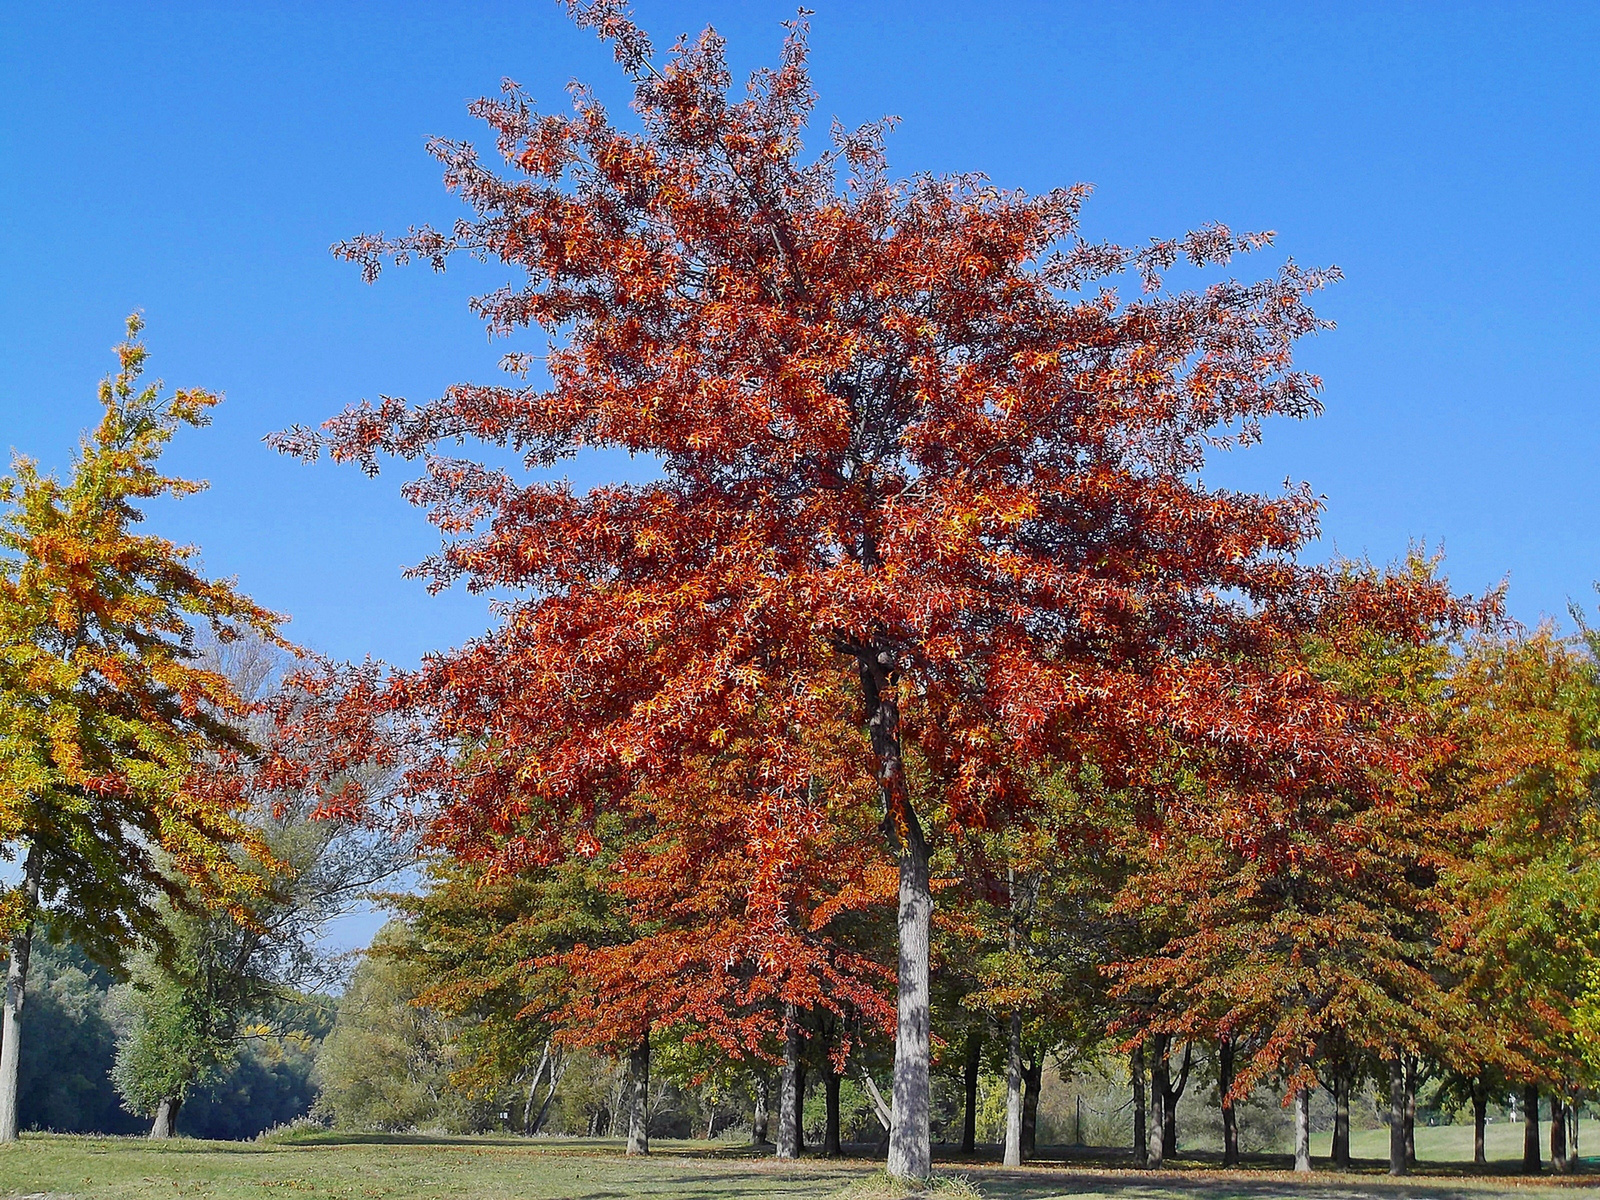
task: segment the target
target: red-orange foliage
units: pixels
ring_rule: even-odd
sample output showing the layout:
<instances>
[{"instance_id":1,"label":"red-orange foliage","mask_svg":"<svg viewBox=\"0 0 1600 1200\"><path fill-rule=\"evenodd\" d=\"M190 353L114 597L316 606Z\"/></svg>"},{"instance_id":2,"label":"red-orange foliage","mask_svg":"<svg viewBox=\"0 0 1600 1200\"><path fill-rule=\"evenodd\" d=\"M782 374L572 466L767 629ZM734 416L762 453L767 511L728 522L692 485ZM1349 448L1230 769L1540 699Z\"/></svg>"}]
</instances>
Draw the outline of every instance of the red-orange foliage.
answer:
<instances>
[{"instance_id":1,"label":"red-orange foliage","mask_svg":"<svg viewBox=\"0 0 1600 1200\"><path fill-rule=\"evenodd\" d=\"M1291 558L1315 529L1317 502L1304 487L1275 497L1214 490L1195 480L1208 448L1255 439L1262 418L1314 414L1318 380L1291 367L1293 340L1320 327L1307 298L1332 275L1288 265L1259 283L1217 282L1199 292L1167 290L1162 275L1181 259L1209 267L1271 240L1215 226L1136 249L1084 241L1077 226L1083 186L1033 196L997 190L980 177L889 179L883 149L887 122L833 135L832 149L805 162L799 138L813 107L803 22L792 25L780 64L734 98L717 34L676 46L663 67L617 0L569 4L577 19L609 39L634 85L640 132L621 130L582 87L572 115L539 115L516 85L472 108L495 131L499 170L466 144L434 141L448 184L473 210L450 231L358 238L337 248L373 279L386 259L444 264L459 252L506 264L523 280L472 302L494 335L538 325L554 338L547 383L461 384L423 405L391 399L279 437L283 449L376 466L385 454L426 461L427 474L405 491L452 540L420 569L436 582L521 594L494 633L396 680L388 702L420 706L453 748L430 765L440 844L514 869L566 851L572 830L609 811L649 826L686 772L734 743L751 764L740 836L755 896L782 867L760 833L811 790L859 787L824 737L842 680L854 677L901 884L902 985L891 1170L926 1173L928 823L995 827L1029 806L1029 763L1094 757L1112 780L1133 779L1176 741L1200 741L1242 799L1358 772L1367 750L1349 723L1326 718L1335 693L1273 652L1326 581ZM537 471L588 448L624 448L660 463L659 481L576 493L565 482L527 481L439 448L454 438L513 448ZM910 743L927 776L913 797L902 761ZM505 366L526 381L536 360L517 351ZM1114 288L1131 275L1143 288L1126 302Z\"/></svg>"}]
</instances>

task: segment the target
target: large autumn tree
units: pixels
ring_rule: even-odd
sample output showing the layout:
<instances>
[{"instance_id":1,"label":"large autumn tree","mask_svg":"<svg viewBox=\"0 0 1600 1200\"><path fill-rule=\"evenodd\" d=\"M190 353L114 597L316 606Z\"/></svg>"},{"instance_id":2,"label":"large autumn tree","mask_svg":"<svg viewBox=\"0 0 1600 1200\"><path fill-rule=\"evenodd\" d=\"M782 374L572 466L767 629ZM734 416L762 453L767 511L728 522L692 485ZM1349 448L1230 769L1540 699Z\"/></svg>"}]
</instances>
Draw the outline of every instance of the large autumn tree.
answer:
<instances>
[{"instance_id":1,"label":"large autumn tree","mask_svg":"<svg viewBox=\"0 0 1600 1200\"><path fill-rule=\"evenodd\" d=\"M842 679L848 678L899 886L898 1022L889 1169L901 1177L928 1175L930 843L949 827L998 826L1030 804L1031 762L1096 760L1114 783L1175 740L1201 740L1243 794L1356 770L1364 747L1341 723L1321 721L1337 690L1267 654L1323 581L1291 557L1315 530L1317 503L1306 489L1270 496L1214 490L1196 481L1209 447L1255 437L1262 418L1313 414L1318 381L1291 366L1292 342L1320 326L1307 298L1328 276L1288 264L1259 282L1216 281L1201 292L1168 289L1163 274L1181 259L1203 268L1269 242L1216 227L1134 249L1085 241L1077 225L1083 186L1032 196L996 189L980 176L889 178L882 123L834 135L831 149L808 160L800 140L813 108L804 23L792 25L779 64L733 95L721 38L709 30L661 62L618 0L570 1L575 20L609 40L634 86L635 132L622 127L581 87L572 115L542 115L516 86L472 106L495 135L499 166L468 144L434 141L448 183L472 210L450 230L359 237L337 249L375 278L384 262L474 256L512 269L514 281L472 303L495 336L538 327L553 340L538 382L539 344L506 355L507 382L458 385L426 404L389 399L278 438L284 449L376 466L383 455L424 460L427 475L407 488L449 539L421 573L513 596L493 633L394 681L388 702L425 708L454 748L417 776L445 800L433 827L441 845L510 870L564 852L584 824L668 790L688 762L736 739L760 766L744 804L755 861L778 872L782 856L760 853L763 833L813 789L855 789L850 758L815 750ZM542 473L584 450L612 448L657 462L656 481L576 491ZM465 439L515 451L534 475L527 479L445 448Z\"/></svg>"},{"instance_id":2,"label":"large autumn tree","mask_svg":"<svg viewBox=\"0 0 1600 1200\"><path fill-rule=\"evenodd\" d=\"M103 960L113 960L140 934L164 940L160 900L225 906L260 892L264 875L246 864L272 861L243 815L249 799L214 763L249 747L242 726L250 707L221 671L203 660L196 627L207 626L224 642L246 631L276 642L278 618L250 601L231 582L208 579L199 569L196 550L138 530L145 503L199 492L205 485L162 474L159 457L180 427L206 425L217 395L138 384L147 354L133 316L115 375L101 385L102 419L82 444L64 481L19 458L0 486L0 823L0 857L23 862L20 881L0 892L0 933L11 945L0 1047L0 1142L16 1138L16 1083L29 955L42 902L50 923Z\"/></svg>"}]
</instances>

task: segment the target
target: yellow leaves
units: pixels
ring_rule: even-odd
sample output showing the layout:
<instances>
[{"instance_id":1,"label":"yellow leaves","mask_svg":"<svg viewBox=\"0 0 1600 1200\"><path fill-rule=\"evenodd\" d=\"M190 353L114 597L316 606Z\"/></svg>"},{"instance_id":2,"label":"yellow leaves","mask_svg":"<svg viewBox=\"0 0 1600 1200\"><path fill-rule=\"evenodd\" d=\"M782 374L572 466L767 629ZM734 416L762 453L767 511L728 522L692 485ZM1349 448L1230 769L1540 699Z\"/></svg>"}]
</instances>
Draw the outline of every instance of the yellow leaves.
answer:
<instances>
[{"instance_id":1,"label":"yellow leaves","mask_svg":"<svg viewBox=\"0 0 1600 1200\"><path fill-rule=\"evenodd\" d=\"M223 745L244 740L219 725L247 709L222 676L193 665L193 621L206 622L222 636L245 627L278 644L275 617L227 584L200 579L189 565L195 551L133 532L143 499L191 494L205 485L160 475L156 461L180 425L202 426L218 397L195 389L164 398L157 386L137 388L146 352L132 340L118 348L120 371L100 387L105 412L93 435L83 440L67 481L41 475L24 460L1 486L0 543L11 557L0 561L0 824L6 842L27 838L49 855L68 852L86 868L67 882L82 910L99 914L115 929L149 920L149 898L163 886L153 851L160 845L208 897L261 887L232 857L238 851L266 863L265 847L237 817L242 798L225 788L190 788L198 766ZM143 327L136 316L129 321L130 339Z\"/></svg>"}]
</instances>

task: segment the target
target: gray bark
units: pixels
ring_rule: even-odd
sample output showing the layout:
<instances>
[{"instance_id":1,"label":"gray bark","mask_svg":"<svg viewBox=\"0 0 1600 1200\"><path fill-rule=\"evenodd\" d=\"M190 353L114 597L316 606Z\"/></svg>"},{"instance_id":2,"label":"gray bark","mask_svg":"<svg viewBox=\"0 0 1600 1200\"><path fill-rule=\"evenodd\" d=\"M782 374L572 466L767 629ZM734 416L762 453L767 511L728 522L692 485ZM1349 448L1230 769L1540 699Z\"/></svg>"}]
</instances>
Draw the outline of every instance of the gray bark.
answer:
<instances>
[{"instance_id":1,"label":"gray bark","mask_svg":"<svg viewBox=\"0 0 1600 1200\"><path fill-rule=\"evenodd\" d=\"M552 1068L547 1091L529 1130L530 1135L538 1133L542 1128L552 1107L560 1083L567 1069L568 1061L563 1053L558 1064Z\"/></svg>"},{"instance_id":2,"label":"gray bark","mask_svg":"<svg viewBox=\"0 0 1600 1200\"><path fill-rule=\"evenodd\" d=\"M1311 1173L1310 1138L1310 1090L1303 1087L1297 1091L1294 1104L1295 1112L1295 1162L1294 1169L1296 1173L1307 1174Z\"/></svg>"},{"instance_id":3,"label":"gray bark","mask_svg":"<svg viewBox=\"0 0 1600 1200\"><path fill-rule=\"evenodd\" d=\"M533 1131L533 1113L537 1091L549 1063L551 1046L551 1040L547 1038L542 1051L541 1057L528 1085L528 1091L523 1114L523 1133L530 1136Z\"/></svg>"},{"instance_id":4,"label":"gray bark","mask_svg":"<svg viewBox=\"0 0 1600 1200\"><path fill-rule=\"evenodd\" d=\"M1389 1175L1400 1176L1407 1174L1407 1162L1404 1133L1405 1099L1404 1066L1398 1054L1388 1062L1390 1102L1389 1111L1389 1134L1390 1152Z\"/></svg>"},{"instance_id":5,"label":"gray bark","mask_svg":"<svg viewBox=\"0 0 1600 1200\"><path fill-rule=\"evenodd\" d=\"M909 796L903 768L899 710L895 692L896 664L892 650L874 645L855 646L871 740L884 807L884 825L899 867L897 1021L892 1093L893 1126L890 1133L886 1170L890 1176L922 1182L931 1176L930 1101L930 1029L929 960L932 902L927 841Z\"/></svg>"},{"instance_id":6,"label":"gray bark","mask_svg":"<svg viewBox=\"0 0 1600 1200\"><path fill-rule=\"evenodd\" d=\"M1151 1080L1151 1095L1148 1109L1147 1166L1159 1167L1163 1164L1167 1141L1166 1129L1167 1098L1170 1087L1170 1069L1168 1059L1170 1039L1167 1035L1158 1035L1152 1039Z\"/></svg>"},{"instance_id":7,"label":"gray bark","mask_svg":"<svg viewBox=\"0 0 1600 1200\"><path fill-rule=\"evenodd\" d=\"M1417 1166L1415 1146L1415 1124L1418 1077L1418 1061L1416 1056L1407 1056L1405 1063L1405 1113L1404 1128L1406 1161L1408 1166Z\"/></svg>"},{"instance_id":8,"label":"gray bark","mask_svg":"<svg viewBox=\"0 0 1600 1200\"><path fill-rule=\"evenodd\" d=\"M0 1029L0 1143L14 1142L18 1135L19 1072L23 1014L42 867L42 853L36 844L31 847L24 863L23 882L23 925L11 943Z\"/></svg>"},{"instance_id":9,"label":"gray bark","mask_svg":"<svg viewBox=\"0 0 1600 1200\"><path fill-rule=\"evenodd\" d=\"M1142 1042L1130 1053L1130 1073L1133 1090L1133 1148L1135 1161L1138 1166L1148 1166L1146 1083L1144 1046Z\"/></svg>"},{"instance_id":10,"label":"gray bark","mask_svg":"<svg viewBox=\"0 0 1600 1200\"><path fill-rule=\"evenodd\" d=\"M778 1135L775 1154L781 1159L797 1158L800 1148L800 1133L798 1120L800 1093L800 1032L797 1015L793 1005L787 1005L785 1011L786 1034L778 1103Z\"/></svg>"},{"instance_id":11,"label":"gray bark","mask_svg":"<svg viewBox=\"0 0 1600 1200\"><path fill-rule=\"evenodd\" d=\"M1022 1088L1021 1016L1014 1012L1009 1021L1006 1093L1006 1123L1004 1136L1003 1165L1013 1167L1021 1165Z\"/></svg>"},{"instance_id":12,"label":"gray bark","mask_svg":"<svg viewBox=\"0 0 1600 1200\"><path fill-rule=\"evenodd\" d=\"M630 1155L649 1155L649 1138L648 1127L650 1048L649 1036L647 1032L639 1045L631 1052L629 1060L630 1087L628 1100L629 1116L629 1127L626 1153Z\"/></svg>"},{"instance_id":13,"label":"gray bark","mask_svg":"<svg viewBox=\"0 0 1600 1200\"><path fill-rule=\"evenodd\" d=\"M768 1085L765 1075L758 1073L754 1081L754 1108L751 1131L751 1145L760 1146L767 1144L769 1126L769 1108Z\"/></svg>"},{"instance_id":14,"label":"gray bark","mask_svg":"<svg viewBox=\"0 0 1600 1200\"><path fill-rule=\"evenodd\" d=\"M170 1097L161 1101L157 1109L149 1136L149 1138L159 1140L169 1139L175 1135L177 1118L182 1105L182 1097Z\"/></svg>"}]
</instances>

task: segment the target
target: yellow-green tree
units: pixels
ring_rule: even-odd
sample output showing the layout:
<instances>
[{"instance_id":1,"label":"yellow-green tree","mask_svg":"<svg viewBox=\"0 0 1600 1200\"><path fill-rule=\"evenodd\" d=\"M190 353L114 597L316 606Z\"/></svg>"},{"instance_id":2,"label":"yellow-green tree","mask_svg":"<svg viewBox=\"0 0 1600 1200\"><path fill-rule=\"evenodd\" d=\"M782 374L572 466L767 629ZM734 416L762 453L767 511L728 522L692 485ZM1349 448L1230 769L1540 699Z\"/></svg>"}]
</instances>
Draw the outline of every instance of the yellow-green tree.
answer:
<instances>
[{"instance_id":1,"label":"yellow-green tree","mask_svg":"<svg viewBox=\"0 0 1600 1200\"><path fill-rule=\"evenodd\" d=\"M196 549L138 531L144 502L196 493L206 485L162 474L157 460L179 427L207 425L216 394L138 385L146 358L137 315L128 320L128 340L118 347L119 370L101 384L102 419L81 444L64 482L21 457L0 485L0 817L0 856L23 862L20 881L0 892L0 934L11 946L0 1040L0 1142L16 1138L16 1076L29 954L35 925L41 915L98 957L111 961L140 934L162 940L158 898L221 905L263 886L233 850L241 845L265 857L242 813L247 801L228 772L204 768L247 748L240 724L248 706L222 674L201 662L194 635L205 624L224 642L248 629L276 641L278 619L227 583L200 574Z\"/></svg>"}]
</instances>

